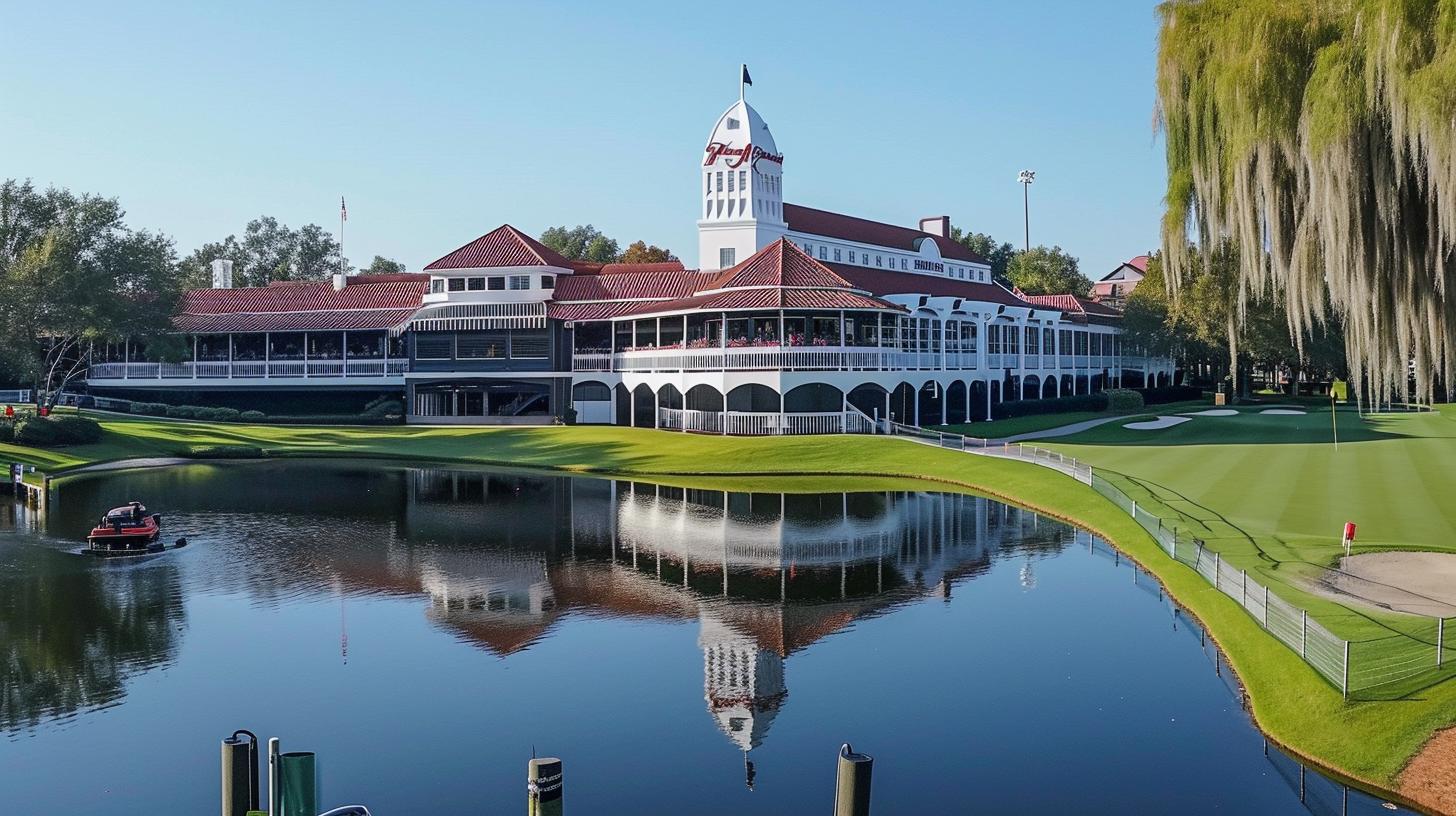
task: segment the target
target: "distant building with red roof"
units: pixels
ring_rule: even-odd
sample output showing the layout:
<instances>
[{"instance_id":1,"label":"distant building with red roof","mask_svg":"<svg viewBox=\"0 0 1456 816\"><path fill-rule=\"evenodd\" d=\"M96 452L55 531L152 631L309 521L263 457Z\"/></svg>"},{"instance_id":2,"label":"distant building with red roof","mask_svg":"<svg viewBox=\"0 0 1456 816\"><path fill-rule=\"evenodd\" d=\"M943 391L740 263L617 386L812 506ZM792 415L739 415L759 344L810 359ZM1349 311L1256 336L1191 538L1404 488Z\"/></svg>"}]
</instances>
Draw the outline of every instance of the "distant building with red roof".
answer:
<instances>
[{"instance_id":1,"label":"distant building with red roof","mask_svg":"<svg viewBox=\"0 0 1456 816\"><path fill-rule=\"evenodd\" d=\"M1117 303L1146 271L1145 255L1099 281L1095 292L1026 297L993 281L988 262L953 239L949 217L932 215L910 228L784 202L784 158L762 117L741 97L720 116L699 159L699 263L594 263L570 259L506 223L431 261L415 274L335 276L330 280L233 289L227 260L215 262L213 288L186 294L173 327L190 340L187 360L169 363L131 341L96 352L87 381L95 392L145 393L158 400L209 391L217 398L270 392L331 391L402 396L410 423L539 424L567 419L713 433L752 434L867 432L884 420L923 425L988 420L1003 401L1081 394L1121 385L1169 381L1172 363L1124 350Z\"/></svg>"},{"instance_id":2,"label":"distant building with red roof","mask_svg":"<svg viewBox=\"0 0 1456 816\"><path fill-rule=\"evenodd\" d=\"M1138 255L1128 260L1094 283L1091 296L1100 302L1119 309L1126 303L1126 298L1145 277L1149 255Z\"/></svg>"}]
</instances>

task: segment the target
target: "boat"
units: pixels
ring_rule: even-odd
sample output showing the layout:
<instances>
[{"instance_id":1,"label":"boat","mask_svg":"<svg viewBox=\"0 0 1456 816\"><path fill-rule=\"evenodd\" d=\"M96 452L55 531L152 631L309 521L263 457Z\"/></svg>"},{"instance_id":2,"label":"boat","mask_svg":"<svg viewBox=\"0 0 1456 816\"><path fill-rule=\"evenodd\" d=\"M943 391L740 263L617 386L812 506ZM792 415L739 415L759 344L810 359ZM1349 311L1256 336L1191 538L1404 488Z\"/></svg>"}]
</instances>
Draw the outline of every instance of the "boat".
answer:
<instances>
[{"instance_id":1,"label":"boat","mask_svg":"<svg viewBox=\"0 0 1456 816\"><path fill-rule=\"evenodd\" d=\"M133 501L125 506L114 508L107 512L87 536L90 554L106 557L141 555L163 551L164 545L160 542L161 524L161 514L148 513L146 507L139 502Z\"/></svg>"}]
</instances>

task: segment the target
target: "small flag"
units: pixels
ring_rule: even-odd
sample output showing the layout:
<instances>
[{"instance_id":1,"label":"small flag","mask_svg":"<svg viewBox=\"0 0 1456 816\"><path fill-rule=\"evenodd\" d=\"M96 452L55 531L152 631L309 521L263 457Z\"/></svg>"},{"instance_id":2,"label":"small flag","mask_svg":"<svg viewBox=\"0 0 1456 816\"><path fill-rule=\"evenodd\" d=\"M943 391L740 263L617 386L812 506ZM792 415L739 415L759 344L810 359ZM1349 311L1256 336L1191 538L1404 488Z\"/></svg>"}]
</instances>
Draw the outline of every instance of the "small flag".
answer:
<instances>
[{"instance_id":1,"label":"small flag","mask_svg":"<svg viewBox=\"0 0 1456 816\"><path fill-rule=\"evenodd\" d=\"M344 197L341 196L341 206L340 215L341 221L347 221L347 209L345 203Z\"/></svg>"},{"instance_id":2,"label":"small flag","mask_svg":"<svg viewBox=\"0 0 1456 816\"><path fill-rule=\"evenodd\" d=\"M753 84L748 70L745 64L741 66L742 75L741 80L742 84L747 85L751 85Z\"/></svg>"}]
</instances>

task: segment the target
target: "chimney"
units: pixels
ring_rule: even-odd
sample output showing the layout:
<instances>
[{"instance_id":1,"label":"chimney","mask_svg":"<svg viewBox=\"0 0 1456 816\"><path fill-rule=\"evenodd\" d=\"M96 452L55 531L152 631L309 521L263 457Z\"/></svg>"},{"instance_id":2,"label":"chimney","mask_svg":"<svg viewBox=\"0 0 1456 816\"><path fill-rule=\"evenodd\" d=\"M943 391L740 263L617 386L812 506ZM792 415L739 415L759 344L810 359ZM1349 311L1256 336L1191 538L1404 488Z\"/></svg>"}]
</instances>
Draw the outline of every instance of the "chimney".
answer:
<instances>
[{"instance_id":1,"label":"chimney","mask_svg":"<svg viewBox=\"0 0 1456 816\"><path fill-rule=\"evenodd\" d=\"M343 273L337 273L332 276L332 285L335 292L341 291L347 286L347 276Z\"/></svg>"},{"instance_id":2,"label":"chimney","mask_svg":"<svg viewBox=\"0 0 1456 816\"><path fill-rule=\"evenodd\" d=\"M938 216L921 218L919 222L919 229L924 232L950 239L951 231L949 216Z\"/></svg>"},{"instance_id":3,"label":"chimney","mask_svg":"<svg viewBox=\"0 0 1456 816\"><path fill-rule=\"evenodd\" d=\"M212 288L217 289L228 289L233 287L233 261L225 259L216 259L211 262Z\"/></svg>"}]
</instances>

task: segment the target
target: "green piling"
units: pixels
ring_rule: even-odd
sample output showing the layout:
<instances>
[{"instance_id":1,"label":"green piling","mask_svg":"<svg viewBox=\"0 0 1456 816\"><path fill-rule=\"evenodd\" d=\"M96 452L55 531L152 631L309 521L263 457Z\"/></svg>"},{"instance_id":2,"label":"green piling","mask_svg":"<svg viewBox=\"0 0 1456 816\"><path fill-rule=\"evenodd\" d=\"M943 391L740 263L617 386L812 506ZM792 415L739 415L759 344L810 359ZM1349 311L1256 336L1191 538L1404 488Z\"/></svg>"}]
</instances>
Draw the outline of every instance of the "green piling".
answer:
<instances>
[{"instance_id":1,"label":"green piling","mask_svg":"<svg viewBox=\"0 0 1456 816\"><path fill-rule=\"evenodd\" d=\"M318 812L318 770L316 756L313 752L290 752L279 755L278 762L280 780L279 811L275 816L316 816Z\"/></svg>"},{"instance_id":2,"label":"green piling","mask_svg":"<svg viewBox=\"0 0 1456 816\"><path fill-rule=\"evenodd\" d=\"M559 758L532 758L528 763L528 816L563 816L563 785L562 762Z\"/></svg>"}]
</instances>

